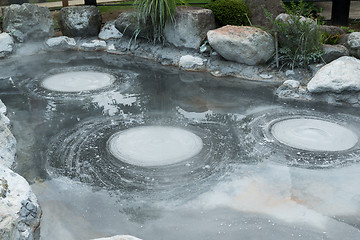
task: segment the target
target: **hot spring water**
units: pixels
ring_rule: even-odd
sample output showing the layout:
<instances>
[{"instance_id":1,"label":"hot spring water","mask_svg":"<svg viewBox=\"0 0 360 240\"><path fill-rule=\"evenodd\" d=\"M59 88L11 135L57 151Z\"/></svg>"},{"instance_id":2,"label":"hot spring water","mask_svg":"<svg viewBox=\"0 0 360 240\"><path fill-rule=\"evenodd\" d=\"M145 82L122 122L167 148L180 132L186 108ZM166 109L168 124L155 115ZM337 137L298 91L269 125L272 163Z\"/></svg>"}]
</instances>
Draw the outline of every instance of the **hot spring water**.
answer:
<instances>
[{"instance_id":1,"label":"hot spring water","mask_svg":"<svg viewBox=\"0 0 360 240\"><path fill-rule=\"evenodd\" d=\"M16 170L31 182L43 210L41 229L41 239L88 239L127 233L144 239L302 239L360 239L360 190L357 186L360 181L359 148L360 115L354 109L307 103L282 102L274 98L273 92L276 86L268 83L238 82L230 78L215 78L205 73L188 73L136 58L98 53L74 53L43 54L1 61L1 99L7 105L15 136L18 142Z\"/></svg>"}]
</instances>

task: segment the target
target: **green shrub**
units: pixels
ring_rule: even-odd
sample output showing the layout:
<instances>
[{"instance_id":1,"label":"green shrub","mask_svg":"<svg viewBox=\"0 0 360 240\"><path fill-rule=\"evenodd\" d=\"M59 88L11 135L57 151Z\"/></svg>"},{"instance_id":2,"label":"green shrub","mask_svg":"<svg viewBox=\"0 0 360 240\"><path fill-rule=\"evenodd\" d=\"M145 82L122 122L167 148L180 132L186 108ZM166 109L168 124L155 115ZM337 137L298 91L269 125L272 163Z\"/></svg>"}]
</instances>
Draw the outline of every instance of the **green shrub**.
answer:
<instances>
[{"instance_id":1,"label":"green shrub","mask_svg":"<svg viewBox=\"0 0 360 240\"><path fill-rule=\"evenodd\" d=\"M279 37L278 39L279 45L279 61L283 66L287 65L292 68L297 67L305 67L310 64L319 62L323 53L322 50L322 36L316 25L312 20L304 18L301 14L305 4L301 1L297 4L292 4L288 6L283 5L287 14L291 17L286 21L275 20L271 14L265 10L273 26L273 31L278 33Z\"/></svg>"},{"instance_id":2,"label":"green shrub","mask_svg":"<svg viewBox=\"0 0 360 240\"><path fill-rule=\"evenodd\" d=\"M250 12L247 5L246 4L243 0L217 0L215 1L210 3L205 7L213 11L215 17L219 24L223 26L228 25L235 25L239 26L244 25L249 25Z\"/></svg>"},{"instance_id":3,"label":"green shrub","mask_svg":"<svg viewBox=\"0 0 360 240\"><path fill-rule=\"evenodd\" d=\"M143 29L149 29L151 37L154 41L161 41L163 37L163 32L165 25L167 21L175 21L176 0L136 0L135 3L139 6L137 11L138 15L138 31L141 31Z\"/></svg>"},{"instance_id":4,"label":"green shrub","mask_svg":"<svg viewBox=\"0 0 360 240\"><path fill-rule=\"evenodd\" d=\"M317 3L311 2L303 2L301 3L297 1L294 1L290 2L284 3L284 6L288 9L297 9L299 14L300 14L303 16L315 19L321 18L320 14L322 13L323 9L320 7L315 4Z\"/></svg>"}]
</instances>

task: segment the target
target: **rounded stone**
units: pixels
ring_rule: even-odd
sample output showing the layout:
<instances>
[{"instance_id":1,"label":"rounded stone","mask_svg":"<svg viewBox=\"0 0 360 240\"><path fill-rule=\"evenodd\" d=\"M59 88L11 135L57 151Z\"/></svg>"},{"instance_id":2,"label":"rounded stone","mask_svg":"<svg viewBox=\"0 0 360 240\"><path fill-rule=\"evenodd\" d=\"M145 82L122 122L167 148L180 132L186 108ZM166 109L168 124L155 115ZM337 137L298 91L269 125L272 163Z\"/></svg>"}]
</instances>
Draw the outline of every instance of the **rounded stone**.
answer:
<instances>
[{"instance_id":1,"label":"rounded stone","mask_svg":"<svg viewBox=\"0 0 360 240\"><path fill-rule=\"evenodd\" d=\"M190 131L175 127L157 126L145 126L141 127L137 127L118 132L112 135L107 142L107 146L110 153L116 158L124 162L135 165L147 167L148 166L161 166L173 164L189 159L197 155L203 149L203 142L201 138Z\"/></svg>"},{"instance_id":2,"label":"rounded stone","mask_svg":"<svg viewBox=\"0 0 360 240\"><path fill-rule=\"evenodd\" d=\"M42 87L52 91L65 92L73 92L90 91L100 89L108 86L112 84L115 80L115 79L112 75L105 73L93 71L71 71L73 72L68 72L56 74L46 78L41 83Z\"/></svg>"},{"instance_id":3,"label":"rounded stone","mask_svg":"<svg viewBox=\"0 0 360 240\"><path fill-rule=\"evenodd\" d=\"M348 150L354 147L358 141L358 136L348 128L335 123L317 119L307 118L301 118L297 119L289 119L278 121L271 126L271 133L279 142L294 148L311 151L327 151L331 152Z\"/></svg>"}]
</instances>

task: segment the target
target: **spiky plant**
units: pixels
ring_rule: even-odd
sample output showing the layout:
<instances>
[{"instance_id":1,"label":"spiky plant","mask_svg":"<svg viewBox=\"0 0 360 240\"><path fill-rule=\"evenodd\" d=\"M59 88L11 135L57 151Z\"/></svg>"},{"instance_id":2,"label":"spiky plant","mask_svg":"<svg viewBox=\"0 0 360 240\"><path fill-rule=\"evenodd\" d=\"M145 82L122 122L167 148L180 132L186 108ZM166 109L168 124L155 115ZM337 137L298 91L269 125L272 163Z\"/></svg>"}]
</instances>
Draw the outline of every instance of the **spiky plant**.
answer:
<instances>
[{"instance_id":1,"label":"spiky plant","mask_svg":"<svg viewBox=\"0 0 360 240\"><path fill-rule=\"evenodd\" d=\"M156 41L161 41L163 38L163 33L166 22L168 21L175 22L176 0L136 0L135 3L138 7L137 15L138 19L138 31L142 31L145 28L148 32L149 37Z\"/></svg>"}]
</instances>

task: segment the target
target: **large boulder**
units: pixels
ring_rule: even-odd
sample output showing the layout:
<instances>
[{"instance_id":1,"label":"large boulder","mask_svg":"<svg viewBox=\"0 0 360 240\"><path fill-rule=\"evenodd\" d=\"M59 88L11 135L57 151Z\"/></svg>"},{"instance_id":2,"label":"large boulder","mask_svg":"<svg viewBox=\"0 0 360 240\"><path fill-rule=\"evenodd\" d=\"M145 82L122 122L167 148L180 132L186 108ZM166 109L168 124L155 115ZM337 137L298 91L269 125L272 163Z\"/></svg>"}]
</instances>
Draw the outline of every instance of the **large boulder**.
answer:
<instances>
[{"instance_id":1,"label":"large boulder","mask_svg":"<svg viewBox=\"0 0 360 240\"><path fill-rule=\"evenodd\" d=\"M13 52L14 46L14 41L12 37L7 33L1 33L0 36L0 58L1 58L5 57L9 55Z\"/></svg>"},{"instance_id":2,"label":"large boulder","mask_svg":"<svg viewBox=\"0 0 360 240\"><path fill-rule=\"evenodd\" d=\"M177 47L184 47L188 48L199 49L202 42L205 38L208 31L216 28L215 17L211 10L207 9L190 7L182 7L176 9L175 21L174 23L168 22L165 27L164 31L164 35L167 41L171 43Z\"/></svg>"},{"instance_id":3,"label":"large boulder","mask_svg":"<svg viewBox=\"0 0 360 240\"><path fill-rule=\"evenodd\" d=\"M0 240L23 240L21 239L31 240L38 239L39 235L39 227L41 214L41 210L37 200L29 185L25 179L4 166L0 165L0 211L1 215L0 220Z\"/></svg>"},{"instance_id":4,"label":"large boulder","mask_svg":"<svg viewBox=\"0 0 360 240\"><path fill-rule=\"evenodd\" d=\"M284 10L281 4L281 1L277 0L247 0L244 2L246 2L248 6L251 13L251 21L253 25L267 26L271 26L271 23L266 14L264 10L265 8L271 15L276 16L282 12L284 11Z\"/></svg>"},{"instance_id":5,"label":"large boulder","mask_svg":"<svg viewBox=\"0 0 360 240\"><path fill-rule=\"evenodd\" d=\"M345 91L360 91L360 60L353 57L345 56L335 60L321 68L310 81L307 86L307 88L311 93L330 92L339 93Z\"/></svg>"},{"instance_id":6,"label":"large boulder","mask_svg":"<svg viewBox=\"0 0 360 240\"><path fill-rule=\"evenodd\" d=\"M134 37L149 38L150 34L150 26L143 27L139 32L138 29L138 25L137 14L138 13L129 11L130 12L124 12L120 13L118 17L115 21L115 28L122 34L128 37L132 38Z\"/></svg>"},{"instance_id":7,"label":"large boulder","mask_svg":"<svg viewBox=\"0 0 360 240\"><path fill-rule=\"evenodd\" d=\"M29 40L42 40L51 37L54 33L53 22L51 14L48 8L26 3L21 5L15 4L5 7L4 11L3 24L3 28L4 32L8 32L12 36L19 42L23 42Z\"/></svg>"},{"instance_id":8,"label":"large boulder","mask_svg":"<svg viewBox=\"0 0 360 240\"><path fill-rule=\"evenodd\" d=\"M268 33L258 28L245 26L231 26L229 25L215 30L211 30L207 33L207 37L210 45L224 58L228 60L249 65L255 65L267 62L274 54L275 50L274 38Z\"/></svg>"},{"instance_id":9,"label":"large boulder","mask_svg":"<svg viewBox=\"0 0 360 240\"><path fill-rule=\"evenodd\" d=\"M95 6L72 6L70 7L65 7L60 10L59 22L60 28L63 34L64 35L70 37L89 37L98 36L101 26L102 21L102 17L99 9Z\"/></svg>"}]
</instances>

